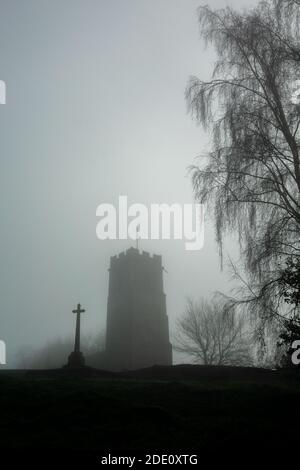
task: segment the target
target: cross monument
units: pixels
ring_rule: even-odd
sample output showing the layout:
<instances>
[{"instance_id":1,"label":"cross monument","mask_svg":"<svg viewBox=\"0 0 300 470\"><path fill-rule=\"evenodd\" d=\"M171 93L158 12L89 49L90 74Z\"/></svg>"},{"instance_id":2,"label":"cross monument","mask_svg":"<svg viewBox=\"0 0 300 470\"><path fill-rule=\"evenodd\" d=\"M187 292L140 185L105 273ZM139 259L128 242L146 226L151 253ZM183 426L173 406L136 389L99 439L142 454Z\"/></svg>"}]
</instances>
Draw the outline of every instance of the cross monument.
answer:
<instances>
[{"instance_id":1,"label":"cross monument","mask_svg":"<svg viewBox=\"0 0 300 470\"><path fill-rule=\"evenodd\" d=\"M84 308L83 310L79 302L76 309L72 310L73 313L76 314L76 326L75 335L74 350L70 355L68 359L68 366L76 368L77 367L83 367L85 364L85 362L83 354L80 350L80 327L81 313L85 312Z\"/></svg>"}]
</instances>

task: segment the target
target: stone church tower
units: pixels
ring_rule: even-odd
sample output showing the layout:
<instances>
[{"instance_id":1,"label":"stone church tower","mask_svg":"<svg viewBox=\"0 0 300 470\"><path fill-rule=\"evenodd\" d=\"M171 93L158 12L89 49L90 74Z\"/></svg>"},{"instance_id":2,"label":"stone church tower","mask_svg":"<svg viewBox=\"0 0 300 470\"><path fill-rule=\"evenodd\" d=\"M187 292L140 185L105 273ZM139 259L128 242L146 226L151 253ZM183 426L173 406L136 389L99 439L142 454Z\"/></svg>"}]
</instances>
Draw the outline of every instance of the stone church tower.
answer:
<instances>
[{"instance_id":1,"label":"stone church tower","mask_svg":"<svg viewBox=\"0 0 300 470\"><path fill-rule=\"evenodd\" d=\"M105 360L107 367L112 370L135 369L147 367L157 364L164 365L172 365L172 347L169 341L169 332L168 319L166 311L166 297L163 291L163 270L161 256L155 255L151 256L145 252L140 253L137 249L131 248L119 255L111 257L109 273L109 287L107 311L107 326Z\"/></svg>"}]
</instances>

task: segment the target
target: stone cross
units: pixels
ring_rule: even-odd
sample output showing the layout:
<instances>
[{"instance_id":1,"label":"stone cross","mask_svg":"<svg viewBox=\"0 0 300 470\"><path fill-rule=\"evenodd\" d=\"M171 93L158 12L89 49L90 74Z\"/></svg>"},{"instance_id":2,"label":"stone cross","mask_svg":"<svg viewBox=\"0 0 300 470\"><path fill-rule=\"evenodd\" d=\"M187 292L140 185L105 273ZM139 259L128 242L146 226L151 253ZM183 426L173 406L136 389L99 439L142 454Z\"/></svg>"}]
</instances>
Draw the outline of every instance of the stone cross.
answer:
<instances>
[{"instance_id":1,"label":"stone cross","mask_svg":"<svg viewBox=\"0 0 300 470\"><path fill-rule=\"evenodd\" d=\"M80 351L80 317L81 313L84 313L85 311L86 310L82 309L80 303L78 303L76 309L72 310L73 313L77 315L76 318L76 329L75 336L74 351L75 353L79 353Z\"/></svg>"},{"instance_id":2,"label":"stone cross","mask_svg":"<svg viewBox=\"0 0 300 470\"><path fill-rule=\"evenodd\" d=\"M85 366L85 360L83 355L81 351L80 350L80 315L85 312L85 310L81 308L80 302L78 305L77 303L77 308L72 311L72 312L76 314L76 325L75 338L74 351L69 355L68 360L68 364L64 367L73 368L81 368Z\"/></svg>"}]
</instances>

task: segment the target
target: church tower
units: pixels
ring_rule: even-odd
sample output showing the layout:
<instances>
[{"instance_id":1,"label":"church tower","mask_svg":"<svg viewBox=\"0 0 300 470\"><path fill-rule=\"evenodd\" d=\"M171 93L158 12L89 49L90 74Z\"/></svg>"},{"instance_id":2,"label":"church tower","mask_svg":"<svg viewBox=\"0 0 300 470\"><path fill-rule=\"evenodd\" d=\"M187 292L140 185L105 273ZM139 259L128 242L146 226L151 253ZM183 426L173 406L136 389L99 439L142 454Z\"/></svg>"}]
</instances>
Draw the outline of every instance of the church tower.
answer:
<instances>
[{"instance_id":1,"label":"church tower","mask_svg":"<svg viewBox=\"0 0 300 470\"><path fill-rule=\"evenodd\" d=\"M158 365L172 365L172 347L169 341L169 332L168 319L166 311L166 297L163 291L163 270L161 256L155 255L151 256L146 252L140 253L138 249L131 248L117 256L111 257L109 273L109 287L107 311L106 356L111 370L136 369Z\"/></svg>"}]
</instances>

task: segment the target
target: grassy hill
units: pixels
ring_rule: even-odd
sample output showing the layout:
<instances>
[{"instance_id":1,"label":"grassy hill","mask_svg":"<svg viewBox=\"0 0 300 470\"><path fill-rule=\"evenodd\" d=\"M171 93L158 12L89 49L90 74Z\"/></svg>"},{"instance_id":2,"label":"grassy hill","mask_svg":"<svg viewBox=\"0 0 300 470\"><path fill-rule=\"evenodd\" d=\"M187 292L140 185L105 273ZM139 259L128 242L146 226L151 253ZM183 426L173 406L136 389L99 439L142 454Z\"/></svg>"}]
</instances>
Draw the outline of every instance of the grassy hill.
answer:
<instances>
[{"instance_id":1,"label":"grassy hill","mask_svg":"<svg viewBox=\"0 0 300 470\"><path fill-rule=\"evenodd\" d=\"M56 449L72 451L76 450L101 452L140 451L154 451L163 453L174 451L186 451L209 452L214 449L221 451L232 451L237 447L241 449L290 449L298 445L300 416L300 373L246 368L187 366L156 367L133 372L113 373L94 371L80 375L58 371L1 371L0 376L0 400L1 406L0 437L0 449Z\"/></svg>"}]
</instances>

